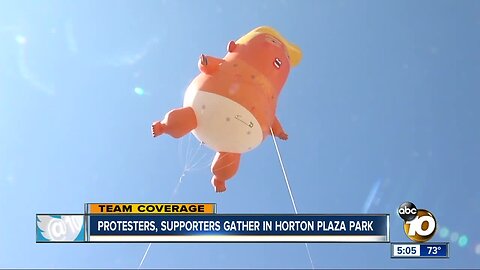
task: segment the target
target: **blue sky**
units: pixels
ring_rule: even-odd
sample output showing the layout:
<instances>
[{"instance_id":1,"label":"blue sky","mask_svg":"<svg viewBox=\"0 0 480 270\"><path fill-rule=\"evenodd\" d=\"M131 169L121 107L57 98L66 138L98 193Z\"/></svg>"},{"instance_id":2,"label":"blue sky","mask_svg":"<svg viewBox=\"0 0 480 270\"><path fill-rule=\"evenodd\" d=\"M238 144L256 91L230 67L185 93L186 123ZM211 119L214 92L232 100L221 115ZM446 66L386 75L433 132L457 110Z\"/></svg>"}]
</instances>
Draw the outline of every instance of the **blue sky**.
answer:
<instances>
[{"instance_id":1,"label":"blue sky","mask_svg":"<svg viewBox=\"0 0 480 270\"><path fill-rule=\"evenodd\" d=\"M391 241L405 241L400 218L394 214L398 205L407 200L434 213L441 228L448 228L450 233L443 239L438 232L434 240L451 242L451 258L447 260L391 260L389 244L310 244L315 267L423 267L434 268L479 266L480 237L476 221L480 218L479 160L480 40L480 1L180 1L0 1L0 210L3 216L0 226L0 267L138 267L147 244L35 244L34 213L81 213L85 202L216 202L220 213L289 213L293 210L271 139L267 139L259 148L243 156L240 169L224 194L215 194L211 188L208 164L214 153L203 147L194 155L198 142L190 135L178 141L169 137L151 138L150 124L171 109L182 105L183 91L198 72L197 59L201 53L222 57L227 43L260 25L271 25L303 49L304 61L291 73L280 99L277 113L290 138L279 143L299 213L391 213ZM303 244L153 244L143 266L161 268L232 268L244 267L289 268L310 267ZM198 163L187 175L174 196L174 191L185 166ZM469 238L467 245L461 248L454 240L463 234ZM144 89L142 96L135 88Z\"/></svg>"}]
</instances>

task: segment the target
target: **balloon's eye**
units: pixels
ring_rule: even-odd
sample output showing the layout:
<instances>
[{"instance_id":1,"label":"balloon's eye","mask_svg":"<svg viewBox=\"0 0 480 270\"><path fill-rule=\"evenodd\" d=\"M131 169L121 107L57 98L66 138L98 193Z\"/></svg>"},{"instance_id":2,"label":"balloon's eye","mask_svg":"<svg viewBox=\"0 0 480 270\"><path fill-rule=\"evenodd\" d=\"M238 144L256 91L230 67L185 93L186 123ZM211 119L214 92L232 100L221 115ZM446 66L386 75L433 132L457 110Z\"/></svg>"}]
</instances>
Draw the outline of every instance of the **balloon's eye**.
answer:
<instances>
[{"instance_id":1,"label":"balloon's eye","mask_svg":"<svg viewBox=\"0 0 480 270\"><path fill-rule=\"evenodd\" d=\"M280 46L281 44L277 39L271 36L267 36L266 39L268 41L277 46Z\"/></svg>"}]
</instances>

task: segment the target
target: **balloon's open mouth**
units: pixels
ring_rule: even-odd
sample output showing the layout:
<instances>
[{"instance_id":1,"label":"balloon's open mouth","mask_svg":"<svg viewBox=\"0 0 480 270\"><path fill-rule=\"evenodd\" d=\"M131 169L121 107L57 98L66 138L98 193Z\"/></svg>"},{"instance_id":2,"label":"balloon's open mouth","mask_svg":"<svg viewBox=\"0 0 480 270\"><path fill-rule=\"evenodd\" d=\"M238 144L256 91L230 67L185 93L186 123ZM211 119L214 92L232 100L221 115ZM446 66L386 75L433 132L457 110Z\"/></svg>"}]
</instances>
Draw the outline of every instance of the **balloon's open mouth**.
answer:
<instances>
[{"instance_id":1,"label":"balloon's open mouth","mask_svg":"<svg viewBox=\"0 0 480 270\"><path fill-rule=\"evenodd\" d=\"M279 69L282 63L280 59L279 58L275 58L274 65L277 69Z\"/></svg>"}]
</instances>

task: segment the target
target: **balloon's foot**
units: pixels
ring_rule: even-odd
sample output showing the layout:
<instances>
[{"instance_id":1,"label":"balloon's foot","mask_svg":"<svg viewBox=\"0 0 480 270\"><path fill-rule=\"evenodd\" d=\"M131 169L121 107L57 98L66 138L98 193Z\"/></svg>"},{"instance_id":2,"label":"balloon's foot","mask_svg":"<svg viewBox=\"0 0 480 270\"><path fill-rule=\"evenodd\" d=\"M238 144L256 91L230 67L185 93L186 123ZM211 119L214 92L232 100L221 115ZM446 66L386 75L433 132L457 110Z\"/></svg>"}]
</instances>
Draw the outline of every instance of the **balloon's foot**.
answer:
<instances>
[{"instance_id":1,"label":"balloon's foot","mask_svg":"<svg viewBox=\"0 0 480 270\"><path fill-rule=\"evenodd\" d=\"M220 193L225 192L226 190L226 188L225 181L220 181L215 179L215 177L213 177L211 181L212 185L214 188L215 192Z\"/></svg>"}]
</instances>

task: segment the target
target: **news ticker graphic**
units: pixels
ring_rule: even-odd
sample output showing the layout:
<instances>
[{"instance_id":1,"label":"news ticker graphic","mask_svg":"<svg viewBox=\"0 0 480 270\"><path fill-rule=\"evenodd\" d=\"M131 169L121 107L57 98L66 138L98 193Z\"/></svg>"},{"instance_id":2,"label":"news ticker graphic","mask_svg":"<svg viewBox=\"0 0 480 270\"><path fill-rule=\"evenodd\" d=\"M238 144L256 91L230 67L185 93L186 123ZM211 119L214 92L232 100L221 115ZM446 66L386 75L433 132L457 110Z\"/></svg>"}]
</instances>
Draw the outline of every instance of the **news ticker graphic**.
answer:
<instances>
[{"instance_id":1,"label":"news ticker graphic","mask_svg":"<svg viewBox=\"0 0 480 270\"><path fill-rule=\"evenodd\" d=\"M429 243L417 243L419 244L411 243L391 243L391 258L449 258L449 243L445 242L438 243L436 242L431 242Z\"/></svg>"},{"instance_id":2,"label":"news ticker graphic","mask_svg":"<svg viewBox=\"0 0 480 270\"><path fill-rule=\"evenodd\" d=\"M288 214L284 215L272 214L266 215L238 214L216 214L216 204L120 204L107 203L103 204L85 204L85 214L77 215L61 215L37 214L37 243L54 242L284 242L364 242L389 243L389 214L318 215L310 214L300 215Z\"/></svg>"}]
</instances>

